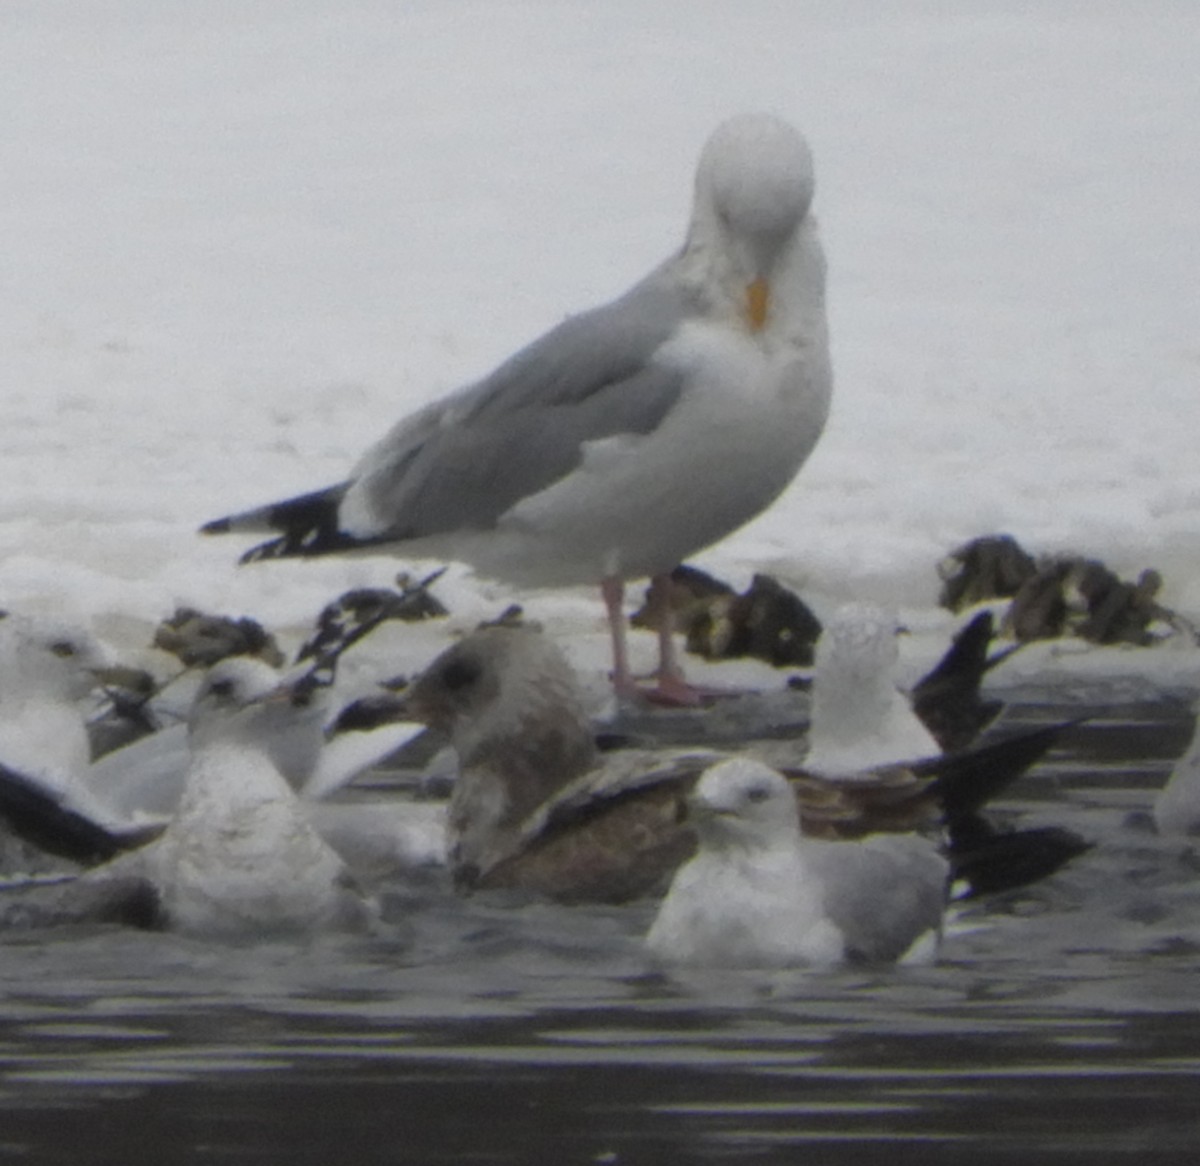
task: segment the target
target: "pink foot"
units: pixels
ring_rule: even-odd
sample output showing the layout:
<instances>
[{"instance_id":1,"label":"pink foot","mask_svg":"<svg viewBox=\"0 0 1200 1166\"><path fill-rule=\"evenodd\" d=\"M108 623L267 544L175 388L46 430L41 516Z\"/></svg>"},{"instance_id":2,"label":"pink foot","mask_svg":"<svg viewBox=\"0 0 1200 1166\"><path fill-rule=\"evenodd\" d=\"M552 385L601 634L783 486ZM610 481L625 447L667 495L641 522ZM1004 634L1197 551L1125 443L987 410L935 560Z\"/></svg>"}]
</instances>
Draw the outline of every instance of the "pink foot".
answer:
<instances>
[{"instance_id":1,"label":"pink foot","mask_svg":"<svg viewBox=\"0 0 1200 1166\"><path fill-rule=\"evenodd\" d=\"M709 705L723 698L731 698L744 695L747 690L727 689L693 685L680 676L658 677L654 683L644 684L630 677L621 682L613 676L614 688L619 699L647 703L663 707L682 708L693 708Z\"/></svg>"}]
</instances>

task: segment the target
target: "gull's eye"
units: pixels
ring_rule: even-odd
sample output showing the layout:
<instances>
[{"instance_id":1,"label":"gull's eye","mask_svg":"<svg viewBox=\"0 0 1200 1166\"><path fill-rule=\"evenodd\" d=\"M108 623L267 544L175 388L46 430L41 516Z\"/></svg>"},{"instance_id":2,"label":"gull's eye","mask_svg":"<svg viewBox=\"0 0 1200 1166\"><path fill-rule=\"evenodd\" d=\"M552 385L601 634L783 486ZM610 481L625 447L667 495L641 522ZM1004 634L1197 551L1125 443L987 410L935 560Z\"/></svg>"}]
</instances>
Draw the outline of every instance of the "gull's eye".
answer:
<instances>
[{"instance_id":1,"label":"gull's eye","mask_svg":"<svg viewBox=\"0 0 1200 1166\"><path fill-rule=\"evenodd\" d=\"M49 650L56 656L60 658L67 659L74 657L77 653L77 649L75 645L68 640L60 640L54 642L49 645Z\"/></svg>"},{"instance_id":2,"label":"gull's eye","mask_svg":"<svg viewBox=\"0 0 1200 1166\"><path fill-rule=\"evenodd\" d=\"M746 800L755 804L765 802L770 797L771 791L767 786L752 786L746 793Z\"/></svg>"},{"instance_id":3,"label":"gull's eye","mask_svg":"<svg viewBox=\"0 0 1200 1166\"><path fill-rule=\"evenodd\" d=\"M233 681L228 679L219 679L210 683L209 688L210 695L223 698L233 696L235 692L235 686Z\"/></svg>"},{"instance_id":4,"label":"gull's eye","mask_svg":"<svg viewBox=\"0 0 1200 1166\"><path fill-rule=\"evenodd\" d=\"M441 671L441 679L444 686L450 691L458 691L475 683L481 675L481 670L477 662L468 660L455 660L448 663Z\"/></svg>"}]
</instances>

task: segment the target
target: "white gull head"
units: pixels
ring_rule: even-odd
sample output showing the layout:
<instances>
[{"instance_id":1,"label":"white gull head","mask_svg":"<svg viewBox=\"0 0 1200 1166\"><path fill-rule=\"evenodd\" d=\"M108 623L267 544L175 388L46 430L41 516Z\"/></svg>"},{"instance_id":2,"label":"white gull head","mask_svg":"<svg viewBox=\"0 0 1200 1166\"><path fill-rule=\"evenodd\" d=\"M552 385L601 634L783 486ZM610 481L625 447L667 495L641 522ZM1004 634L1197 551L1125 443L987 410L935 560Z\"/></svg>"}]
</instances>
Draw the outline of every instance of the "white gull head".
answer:
<instances>
[{"instance_id":1,"label":"white gull head","mask_svg":"<svg viewBox=\"0 0 1200 1166\"><path fill-rule=\"evenodd\" d=\"M876 766L914 761L939 754L938 744L913 711L909 698L897 688L898 626L895 616L870 603L843 604L828 620L817 643L813 687L813 704L806 768L825 777L850 776Z\"/></svg>"},{"instance_id":2,"label":"white gull head","mask_svg":"<svg viewBox=\"0 0 1200 1166\"><path fill-rule=\"evenodd\" d=\"M825 914L822 886L805 861L794 794L781 774L757 761L737 757L713 766L702 775L688 803L700 843L695 857L679 869L646 938L648 949L665 961L709 966L758 968L836 964L845 956L842 932Z\"/></svg>"},{"instance_id":3,"label":"white gull head","mask_svg":"<svg viewBox=\"0 0 1200 1166\"><path fill-rule=\"evenodd\" d=\"M89 631L61 620L9 614L0 619L0 761L30 773L54 768L66 773L81 773L89 761L89 748L83 715L78 703L95 688L103 671L113 663L109 653Z\"/></svg>"}]
</instances>

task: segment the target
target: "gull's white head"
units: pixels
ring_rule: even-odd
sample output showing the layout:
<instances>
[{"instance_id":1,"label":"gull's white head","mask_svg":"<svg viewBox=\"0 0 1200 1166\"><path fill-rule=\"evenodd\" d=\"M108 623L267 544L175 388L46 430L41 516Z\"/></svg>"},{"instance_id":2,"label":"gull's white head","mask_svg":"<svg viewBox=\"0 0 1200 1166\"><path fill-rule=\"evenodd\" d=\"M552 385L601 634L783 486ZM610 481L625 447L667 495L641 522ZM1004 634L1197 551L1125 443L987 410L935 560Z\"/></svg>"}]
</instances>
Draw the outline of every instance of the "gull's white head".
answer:
<instances>
[{"instance_id":1,"label":"gull's white head","mask_svg":"<svg viewBox=\"0 0 1200 1166\"><path fill-rule=\"evenodd\" d=\"M286 730L292 725L307 718L307 707L291 703L291 693L276 670L261 660L240 656L226 659L211 667L198 689L189 714L189 735L194 745L200 745L219 737L257 739L269 729Z\"/></svg>"},{"instance_id":2,"label":"gull's white head","mask_svg":"<svg viewBox=\"0 0 1200 1166\"><path fill-rule=\"evenodd\" d=\"M788 782L779 772L760 762L745 758L734 758L716 764L704 772L688 798L688 811L703 845L718 847L760 847L781 840L794 840L799 835L799 814L795 796Z\"/></svg>"},{"instance_id":3,"label":"gull's white head","mask_svg":"<svg viewBox=\"0 0 1200 1166\"><path fill-rule=\"evenodd\" d=\"M287 678L261 659L238 655L218 662L206 674L194 698L188 721L189 740L193 751L221 741L265 753L290 783L299 788L312 776L325 742L325 726L330 714L325 697L329 690L322 688L314 692L298 691Z\"/></svg>"},{"instance_id":4,"label":"gull's white head","mask_svg":"<svg viewBox=\"0 0 1200 1166\"><path fill-rule=\"evenodd\" d=\"M779 269L808 214L815 188L812 156L804 137L783 119L764 113L745 113L728 119L715 130L702 151L696 176L694 213L687 251L703 252L729 296L744 305L745 317L752 331L759 331L767 322Z\"/></svg>"},{"instance_id":5,"label":"gull's white head","mask_svg":"<svg viewBox=\"0 0 1200 1166\"><path fill-rule=\"evenodd\" d=\"M895 615L872 604L854 603L841 606L826 623L816 647L811 719L806 767L817 773L832 777L852 776L874 766L911 761L939 753L937 742L915 714L907 696L897 687L898 641L899 628Z\"/></svg>"},{"instance_id":6,"label":"gull's white head","mask_svg":"<svg viewBox=\"0 0 1200 1166\"><path fill-rule=\"evenodd\" d=\"M744 113L727 119L710 136L701 153L696 180L697 199L709 203L719 218L733 231L752 239L770 240L777 244L791 234L808 211L814 194L814 172L811 151L804 137L786 121L766 113Z\"/></svg>"},{"instance_id":7,"label":"gull's white head","mask_svg":"<svg viewBox=\"0 0 1200 1166\"><path fill-rule=\"evenodd\" d=\"M899 657L897 635L900 629L896 617L878 606L868 603L849 603L839 607L825 625L817 644L815 658L815 685L818 692L823 685L836 685L868 690L882 683L892 685Z\"/></svg>"},{"instance_id":8,"label":"gull's white head","mask_svg":"<svg viewBox=\"0 0 1200 1166\"><path fill-rule=\"evenodd\" d=\"M0 618L0 701L35 698L72 702L81 699L92 690L112 663L109 653L89 631L61 620L9 614Z\"/></svg>"}]
</instances>

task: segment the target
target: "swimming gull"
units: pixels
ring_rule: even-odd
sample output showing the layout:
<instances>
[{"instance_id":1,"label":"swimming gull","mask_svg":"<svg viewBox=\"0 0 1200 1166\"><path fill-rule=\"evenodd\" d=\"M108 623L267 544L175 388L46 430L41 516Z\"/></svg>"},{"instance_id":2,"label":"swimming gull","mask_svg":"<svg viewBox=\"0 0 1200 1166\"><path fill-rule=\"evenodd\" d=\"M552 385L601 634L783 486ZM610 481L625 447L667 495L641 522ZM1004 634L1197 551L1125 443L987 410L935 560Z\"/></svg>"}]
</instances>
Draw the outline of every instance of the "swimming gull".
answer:
<instances>
[{"instance_id":1,"label":"swimming gull","mask_svg":"<svg viewBox=\"0 0 1200 1166\"><path fill-rule=\"evenodd\" d=\"M87 763L90 749L79 703L94 690L114 663L106 650L89 630L56 618L9 614L0 619L0 760L14 765L71 767Z\"/></svg>"},{"instance_id":2,"label":"swimming gull","mask_svg":"<svg viewBox=\"0 0 1200 1166\"><path fill-rule=\"evenodd\" d=\"M409 688L404 711L449 734L461 766L451 799L449 852L456 881L463 889L517 887L566 901L622 901L657 891L695 848L684 813L684 800L702 771L722 757L711 749L674 750L631 748L600 752L568 662L550 638L527 627L486 627L466 637L434 660ZM875 832L939 831L944 822L973 824L981 807L1046 752L1057 736L1057 725L964 753L876 767L838 779L812 773L794 762L782 766L791 785L806 834L831 840L863 838ZM1009 856L997 842L986 854L973 857L997 883ZM789 742L770 744L772 760L801 751ZM1020 846L1019 831L1007 845Z\"/></svg>"},{"instance_id":3,"label":"swimming gull","mask_svg":"<svg viewBox=\"0 0 1200 1166\"><path fill-rule=\"evenodd\" d=\"M11 614L0 620L0 815L15 834L42 850L71 857L81 854L93 861L109 858L125 843L138 844L146 838L136 823L127 822L77 776L88 768L90 747L82 701L115 667L108 652L90 631L59 619Z\"/></svg>"},{"instance_id":4,"label":"swimming gull","mask_svg":"<svg viewBox=\"0 0 1200 1166\"><path fill-rule=\"evenodd\" d=\"M183 799L196 744L191 724L169 726L87 764L87 737L82 709L66 692L68 680L78 692L89 681L85 639L71 658L39 660L39 640L27 634L8 657L28 679L18 687L22 702L0 702L0 745L13 740L22 747L0 752L0 815L18 837L44 852L90 866L142 846L160 833ZM444 806L358 799L347 806L328 802L345 784L423 730L418 724L385 724L368 733L340 734L327 742L324 726L336 716L328 687L304 687L302 699L268 701L253 714L255 745L300 797L303 809L321 834L361 872L372 874L444 861ZM290 686L294 696L307 673L289 679L263 660L241 656L227 678L231 700ZM31 660L49 677L61 676L53 693L37 683ZM64 632L56 628L48 641L64 652ZM0 639L0 664L5 660L4 639ZM35 687L42 694L35 705L31 697Z\"/></svg>"},{"instance_id":5,"label":"swimming gull","mask_svg":"<svg viewBox=\"0 0 1200 1166\"><path fill-rule=\"evenodd\" d=\"M705 771L687 802L698 839L697 853L677 871L645 940L651 951L666 959L723 966L828 965L842 961L845 949L844 936L827 915L816 876L806 864L795 799L784 777L760 762L730 759Z\"/></svg>"},{"instance_id":6,"label":"swimming gull","mask_svg":"<svg viewBox=\"0 0 1200 1166\"><path fill-rule=\"evenodd\" d=\"M773 115L737 115L717 127L702 151L696 174L693 211L683 247L617 300L564 321L481 380L405 418L364 455L347 480L329 488L210 522L204 532L275 531L278 536L246 553L245 560L376 550L466 562L484 574L532 587L600 583L613 639L613 683L623 696L637 691L629 666L622 606L626 580L651 576L665 603L667 573L689 555L722 539L768 507L788 485L814 448L829 414L831 381L824 296L825 262L810 209L814 185L810 148L796 129ZM695 700L675 657L668 610L660 603L656 615L660 656L654 697L672 701Z\"/></svg>"},{"instance_id":7,"label":"swimming gull","mask_svg":"<svg viewBox=\"0 0 1200 1166\"><path fill-rule=\"evenodd\" d=\"M343 861L318 833L264 745L281 704L292 703L296 690L278 683L274 671L245 657L232 657L216 665L204 679L189 716L190 753L183 793L170 820L153 841L88 871L70 883L51 887L14 888L0 900L0 921L56 923L100 918L152 924L201 935L249 937L369 928L377 916L375 902L365 894Z\"/></svg>"},{"instance_id":8,"label":"swimming gull","mask_svg":"<svg viewBox=\"0 0 1200 1166\"><path fill-rule=\"evenodd\" d=\"M782 774L759 761L735 757L712 766L701 776L687 802L698 840L697 853L677 871L645 940L650 950L666 961L725 967L827 966L848 958L875 961L897 961L929 936L938 936L947 897L949 866L934 842L914 835L876 836L861 842L829 842L802 836L794 791Z\"/></svg>"},{"instance_id":9,"label":"swimming gull","mask_svg":"<svg viewBox=\"0 0 1200 1166\"><path fill-rule=\"evenodd\" d=\"M343 861L321 837L305 815L302 805L262 744L264 721L269 728L280 707L292 704L290 689L273 684L265 689L252 662L232 657L212 668L197 697L189 723L191 752L182 799L163 835L144 852L147 871L157 890L168 925L185 931L208 933L247 933L365 927L371 920L371 907Z\"/></svg>"},{"instance_id":10,"label":"swimming gull","mask_svg":"<svg viewBox=\"0 0 1200 1166\"><path fill-rule=\"evenodd\" d=\"M908 696L897 687L896 671L899 659L896 618L872 603L851 603L840 606L825 624L817 644L812 690L813 706L805 768L826 777L841 777L874 767L939 754L939 744L915 712Z\"/></svg>"}]
</instances>

